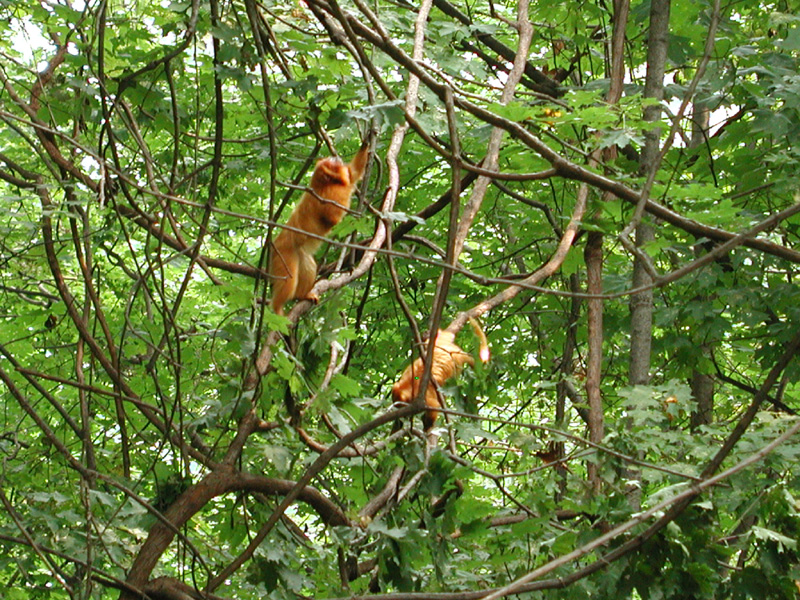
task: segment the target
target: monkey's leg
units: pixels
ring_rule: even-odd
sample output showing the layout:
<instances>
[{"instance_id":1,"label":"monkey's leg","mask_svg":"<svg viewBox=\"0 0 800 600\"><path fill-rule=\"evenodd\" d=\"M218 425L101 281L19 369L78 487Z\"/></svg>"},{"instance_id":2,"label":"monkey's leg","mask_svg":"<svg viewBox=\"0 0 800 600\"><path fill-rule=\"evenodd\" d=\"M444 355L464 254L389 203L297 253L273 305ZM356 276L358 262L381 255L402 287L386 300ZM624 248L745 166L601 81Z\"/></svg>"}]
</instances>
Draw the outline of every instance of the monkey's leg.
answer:
<instances>
[{"instance_id":1,"label":"monkey's leg","mask_svg":"<svg viewBox=\"0 0 800 600\"><path fill-rule=\"evenodd\" d=\"M425 398L426 404L429 409L423 415L423 427L426 432L430 431L433 427L438 417L439 413L437 409L442 407L435 385L433 383L429 383L428 389L426 391Z\"/></svg>"},{"instance_id":2,"label":"monkey's leg","mask_svg":"<svg viewBox=\"0 0 800 600\"><path fill-rule=\"evenodd\" d=\"M298 284L298 261L297 252L290 248L284 248L282 244L276 243L270 263L270 273L273 278L272 285L273 294L271 304L273 311L277 314L283 314L283 306L290 300L296 297L296 291Z\"/></svg>"},{"instance_id":3,"label":"monkey's leg","mask_svg":"<svg viewBox=\"0 0 800 600\"><path fill-rule=\"evenodd\" d=\"M298 267L297 283L295 297L299 299L307 299L317 303L319 299L316 294L310 293L316 280L317 266L313 255L301 249L298 253L299 262Z\"/></svg>"}]
</instances>

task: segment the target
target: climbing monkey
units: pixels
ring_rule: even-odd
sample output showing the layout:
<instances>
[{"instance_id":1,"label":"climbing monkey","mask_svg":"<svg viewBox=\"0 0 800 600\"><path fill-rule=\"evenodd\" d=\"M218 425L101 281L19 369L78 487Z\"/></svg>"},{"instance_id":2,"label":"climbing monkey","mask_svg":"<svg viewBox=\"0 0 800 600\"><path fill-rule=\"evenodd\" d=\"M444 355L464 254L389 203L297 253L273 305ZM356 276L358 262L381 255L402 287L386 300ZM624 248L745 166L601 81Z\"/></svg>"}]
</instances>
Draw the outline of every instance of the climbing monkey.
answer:
<instances>
[{"instance_id":1,"label":"climbing monkey","mask_svg":"<svg viewBox=\"0 0 800 600\"><path fill-rule=\"evenodd\" d=\"M364 173L369 155L369 147L366 141L349 164L343 163L340 159L331 157L319 160L311 177L310 190L305 192L287 221L286 226L274 240L269 267L269 272L273 280L271 305L274 312L282 315L284 304L293 299L307 299L317 303L318 297L311 292L315 281L317 270L314 254L322 240L343 217L349 207L352 193Z\"/></svg>"},{"instance_id":2,"label":"climbing monkey","mask_svg":"<svg viewBox=\"0 0 800 600\"><path fill-rule=\"evenodd\" d=\"M464 364L474 365L474 360L471 354L464 352L455 342L455 333L440 329L437 334L433 351L430 379L425 394L425 402L429 410L423 415L423 424L426 431L430 430L434 425L439 413L437 409L442 408L437 389L443 386L445 382L459 373L462 369ZM400 378L394 385L392 389L393 402L410 403L418 396L424 368L424 360L419 356L405 370ZM490 354L487 339L478 322L471 318L470 322L480 343L479 355L482 362L487 364Z\"/></svg>"}]
</instances>

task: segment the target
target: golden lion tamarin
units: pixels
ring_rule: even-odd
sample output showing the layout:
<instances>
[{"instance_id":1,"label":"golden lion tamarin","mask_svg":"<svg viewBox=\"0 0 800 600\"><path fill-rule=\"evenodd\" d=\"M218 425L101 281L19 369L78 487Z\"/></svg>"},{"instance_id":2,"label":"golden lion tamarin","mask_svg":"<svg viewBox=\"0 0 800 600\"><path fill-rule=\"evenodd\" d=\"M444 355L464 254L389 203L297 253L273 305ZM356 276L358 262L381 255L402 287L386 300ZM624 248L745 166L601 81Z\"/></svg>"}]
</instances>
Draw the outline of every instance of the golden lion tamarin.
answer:
<instances>
[{"instance_id":1,"label":"golden lion tamarin","mask_svg":"<svg viewBox=\"0 0 800 600\"><path fill-rule=\"evenodd\" d=\"M437 391L448 380L459 373L465 364L474 365L474 360L471 354L465 352L454 342L455 334L449 331L439 330L437 334L433 353L430 378L425 394L425 403L431 410L426 411L423 417L423 426L426 431L432 428L439 414L437 409L442 408ZM410 403L418 396L425 363L422 358L418 356L405 370L400 378L394 385L392 389L393 402ZM490 355L487 339L478 322L474 318L469 320L480 342L479 356L483 363L488 362Z\"/></svg>"},{"instance_id":2,"label":"golden lion tamarin","mask_svg":"<svg viewBox=\"0 0 800 600\"><path fill-rule=\"evenodd\" d=\"M350 205L351 195L357 182L362 178L368 159L368 145L366 141L349 164L344 164L340 159L331 157L319 160L311 177L310 190L305 192L296 208L292 212L286 224L293 229L283 229L274 241L269 266L269 273L273 280L271 306L275 313L282 314L285 303L293 299L306 299L318 302L318 297L311 292L317 274L317 266L313 255L321 243L320 237L326 236L334 226L340 222ZM320 236L313 237L303 232Z\"/></svg>"}]
</instances>

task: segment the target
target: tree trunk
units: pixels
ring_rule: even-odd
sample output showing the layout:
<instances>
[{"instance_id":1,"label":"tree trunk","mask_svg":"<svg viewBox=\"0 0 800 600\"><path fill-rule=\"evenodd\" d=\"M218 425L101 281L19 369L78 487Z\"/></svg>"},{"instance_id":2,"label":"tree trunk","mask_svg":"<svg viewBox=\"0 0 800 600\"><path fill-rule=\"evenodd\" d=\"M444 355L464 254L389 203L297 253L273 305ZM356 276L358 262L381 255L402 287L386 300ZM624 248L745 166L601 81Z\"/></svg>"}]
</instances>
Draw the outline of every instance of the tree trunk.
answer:
<instances>
[{"instance_id":1,"label":"tree trunk","mask_svg":"<svg viewBox=\"0 0 800 600\"><path fill-rule=\"evenodd\" d=\"M653 289L647 289L631 296L630 304L631 318L631 338L629 372L629 384L634 385L648 385L650 378L653 308ZM647 60L647 67L644 96L663 100L664 71L667 55L670 0L652 0L650 8L650 21ZM640 160L640 174L648 175L658 168L660 144L660 129L645 131L645 144ZM649 286L653 281L641 256L634 256L633 288ZM642 253L647 244L654 239L654 230L651 224L643 220L635 228L635 245ZM640 486L635 483L640 477L637 469L627 469L627 478L631 483L628 490L629 500L634 511L640 507ZM661 115L660 105L652 105L644 109L644 118L648 121L657 121Z\"/></svg>"},{"instance_id":2,"label":"tree trunk","mask_svg":"<svg viewBox=\"0 0 800 600\"><path fill-rule=\"evenodd\" d=\"M714 395L714 380L712 376L694 367L689 382L696 405L690 417L690 426L692 430L711 423L713 419ZM690 148L697 148L705 143L708 130L710 112L707 107L695 102L693 111L692 128L692 136L690 142ZM701 353L707 357L711 357L711 347L707 344L701 344ZM710 302L710 296L706 294L701 298Z\"/></svg>"},{"instance_id":3,"label":"tree trunk","mask_svg":"<svg viewBox=\"0 0 800 600\"><path fill-rule=\"evenodd\" d=\"M604 428L602 398L600 390L600 383L602 372L603 314L603 301L598 298L591 298L587 300L588 326L588 350L586 384L587 399L589 406L589 441L600 444L604 435ZM587 271L587 294L602 294L603 235L599 232L589 232L584 255ZM594 493L600 493L601 485L596 462L589 462L587 469L590 484Z\"/></svg>"}]
</instances>

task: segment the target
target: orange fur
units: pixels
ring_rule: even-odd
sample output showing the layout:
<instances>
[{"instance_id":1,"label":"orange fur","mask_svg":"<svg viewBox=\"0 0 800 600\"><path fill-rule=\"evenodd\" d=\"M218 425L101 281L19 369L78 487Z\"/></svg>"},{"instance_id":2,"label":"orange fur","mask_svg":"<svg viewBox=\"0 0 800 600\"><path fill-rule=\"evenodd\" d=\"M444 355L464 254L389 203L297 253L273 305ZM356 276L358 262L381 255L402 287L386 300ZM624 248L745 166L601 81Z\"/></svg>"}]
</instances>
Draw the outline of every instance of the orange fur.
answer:
<instances>
[{"instance_id":1,"label":"orange fur","mask_svg":"<svg viewBox=\"0 0 800 600\"><path fill-rule=\"evenodd\" d=\"M430 380L425 391L425 404L430 409L423 415L423 424L426 431L432 428L439 414L437 409L442 408L438 390L446 381L460 373L464 364L474 365L474 359L470 354L463 351L454 341L455 333L448 331L438 330L433 353ZM419 394L424 367L424 361L420 356L407 367L392 389L393 402L411 403ZM489 351L487 339L476 320L470 319L471 324L480 341L480 358L485 364L489 359Z\"/></svg>"},{"instance_id":2,"label":"orange fur","mask_svg":"<svg viewBox=\"0 0 800 600\"><path fill-rule=\"evenodd\" d=\"M278 314L283 314L283 306L292 299L306 299L318 302L318 297L311 292L316 278L317 266L313 255L321 243L319 238L308 236L305 232L322 237L326 236L336 224L340 222L349 206L352 193L357 183L363 175L368 160L368 147L365 143L349 164L345 164L337 158L327 158L319 160L311 177L310 189L314 192L305 192L287 222L287 226L299 230L283 229L274 241L268 270L273 280L273 294L271 304L273 311Z\"/></svg>"}]
</instances>

